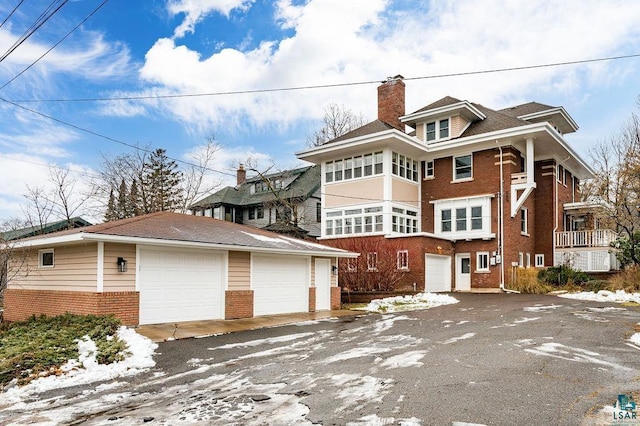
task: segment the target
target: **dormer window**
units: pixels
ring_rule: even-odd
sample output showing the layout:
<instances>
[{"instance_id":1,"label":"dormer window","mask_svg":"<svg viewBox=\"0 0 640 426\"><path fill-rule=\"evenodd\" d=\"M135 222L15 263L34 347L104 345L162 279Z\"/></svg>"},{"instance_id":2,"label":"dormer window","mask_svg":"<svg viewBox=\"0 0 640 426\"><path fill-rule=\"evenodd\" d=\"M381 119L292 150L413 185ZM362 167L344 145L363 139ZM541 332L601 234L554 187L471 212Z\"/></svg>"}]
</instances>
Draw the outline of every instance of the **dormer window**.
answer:
<instances>
[{"instance_id":1,"label":"dormer window","mask_svg":"<svg viewBox=\"0 0 640 426\"><path fill-rule=\"evenodd\" d=\"M425 138L427 142L434 141L442 139L447 139L450 135L450 122L449 118L433 121L426 124L425 134Z\"/></svg>"}]
</instances>

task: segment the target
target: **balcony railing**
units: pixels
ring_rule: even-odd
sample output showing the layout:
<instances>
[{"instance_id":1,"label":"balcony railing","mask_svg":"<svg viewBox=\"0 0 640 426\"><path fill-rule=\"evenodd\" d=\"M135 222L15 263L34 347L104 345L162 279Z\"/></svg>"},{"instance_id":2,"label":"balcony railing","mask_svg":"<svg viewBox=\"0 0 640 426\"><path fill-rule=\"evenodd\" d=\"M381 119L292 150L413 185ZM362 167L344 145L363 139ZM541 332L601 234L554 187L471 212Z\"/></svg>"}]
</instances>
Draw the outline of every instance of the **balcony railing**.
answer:
<instances>
[{"instance_id":1,"label":"balcony railing","mask_svg":"<svg viewBox=\"0 0 640 426\"><path fill-rule=\"evenodd\" d=\"M556 248L589 247L608 247L617 237L616 233L607 229L600 229L596 230L570 231L556 232L555 239L555 244Z\"/></svg>"},{"instance_id":2,"label":"balcony railing","mask_svg":"<svg viewBox=\"0 0 640 426\"><path fill-rule=\"evenodd\" d=\"M522 172L518 173L512 173L511 176L511 184L513 185L522 184L526 184L527 182L527 173L525 172Z\"/></svg>"}]
</instances>

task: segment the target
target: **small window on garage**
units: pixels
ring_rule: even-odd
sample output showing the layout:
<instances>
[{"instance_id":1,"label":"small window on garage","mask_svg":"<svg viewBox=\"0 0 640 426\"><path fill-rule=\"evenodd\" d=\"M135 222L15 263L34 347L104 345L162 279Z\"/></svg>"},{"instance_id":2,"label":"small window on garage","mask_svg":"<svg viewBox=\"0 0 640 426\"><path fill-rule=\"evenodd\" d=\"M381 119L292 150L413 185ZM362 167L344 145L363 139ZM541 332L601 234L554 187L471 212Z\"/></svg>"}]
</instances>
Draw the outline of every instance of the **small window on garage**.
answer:
<instances>
[{"instance_id":1,"label":"small window on garage","mask_svg":"<svg viewBox=\"0 0 640 426\"><path fill-rule=\"evenodd\" d=\"M54 249L45 249L43 250L39 250L39 267L44 268L53 268L54 266Z\"/></svg>"},{"instance_id":2,"label":"small window on garage","mask_svg":"<svg viewBox=\"0 0 640 426\"><path fill-rule=\"evenodd\" d=\"M401 250L397 252L397 269L400 270L409 270L409 261L408 250Z\"/></svg>"},{"instance_id":3,"label":"small window on garage","mask_svg":"<svg viewBox=\"0 0 640 426\"><path fill-rule=\"evenodd\" d=\"M476 271L479 272L488 272L489 270L489 253L487 252L478 252L477 254L476 265Z\"/></svg>"},{"instance_id":4,"label":"small window on garage","mask_svg":"<svg viewBox=\"0 0 640 426\"><path fill-rule=\"evenodd\" d=\"M544 267L544 254L535 254L535 267Z\"/></svg>"}]
</instances>

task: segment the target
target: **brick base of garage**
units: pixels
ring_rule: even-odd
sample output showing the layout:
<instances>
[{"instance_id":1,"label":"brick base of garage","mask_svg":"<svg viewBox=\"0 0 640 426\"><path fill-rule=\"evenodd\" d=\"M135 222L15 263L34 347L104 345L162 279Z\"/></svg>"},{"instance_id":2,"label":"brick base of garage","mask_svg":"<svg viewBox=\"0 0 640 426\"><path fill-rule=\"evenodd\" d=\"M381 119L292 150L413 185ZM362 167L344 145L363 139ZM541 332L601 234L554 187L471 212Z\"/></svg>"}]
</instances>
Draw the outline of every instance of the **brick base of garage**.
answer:
<instances>
[{"instance_id":1,"label":"brick base of garage","mask_svg":"<svg viewBox=\"0 0 640 426\"><path fill-rule=\"evenodd\" d=\"M309 306L308 311L311 312L315 312L316 310L316 288L314 287L310 287L309 290Z\"/></svg>"},{"instance_id":2,"label":"brick base of garage","mask_svg":"<svg viewBox=\"0 0 640 426\"><path fill-rule=\"evenodd\" d=\"M341 305L341 288L339 287L331 287L331 309L334 310L340 310L342 306Z\"/></svg>"},{"instance_id":3,"label":"brick base of garage","mask_svg":"<svg viewBox=\"0 0 640 426\"><path fill-rule=\"evenodd\" d=\"M80 315L102 315L113 314L122 321L123 325L137 325L139 321L139 292L109 292L101 293L70 291L38 290L6 289L4 297L4 303L5 309L4 320L11 321L22 321L33 315L41 315L54 316L63 314L67 312Z\"/></svg>"},{"instance_id":4,"label":"brick base of garage","mask_svg":"<svg viewBox=\"0 0 640 426\"><path fill-rule=\"evenodd\" d=\"M254 307L254 294L253 290L234 290L225 292L225 319L231 319L252 318L254 315L253 305Z\"/></svg>"}]
</instances>

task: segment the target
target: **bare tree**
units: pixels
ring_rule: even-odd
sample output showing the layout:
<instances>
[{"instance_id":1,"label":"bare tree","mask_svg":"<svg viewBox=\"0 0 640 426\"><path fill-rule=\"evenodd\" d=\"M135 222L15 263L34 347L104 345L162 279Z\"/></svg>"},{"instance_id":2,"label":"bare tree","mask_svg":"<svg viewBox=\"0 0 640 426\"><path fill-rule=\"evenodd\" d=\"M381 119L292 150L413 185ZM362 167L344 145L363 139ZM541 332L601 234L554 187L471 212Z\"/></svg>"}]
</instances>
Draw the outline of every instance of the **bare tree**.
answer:
<instances>
[{"instance_id":1,"label":"bare tree","mask_svg":"<svg viewBox=\"0 0 640 426\"><path fill-rule=\"evenodd\" d=\"M17 219L12 219L5 222L0 225L0 309L3 305L3 298L8 282L17 274L25 275L28 274L28 270L27 253L26 249L16 247L15 242L4 237L8 233L25 227L26 224L21 220ZM11 261L11 269L9 267Z\"/></svg>"},{"instance_id":2,"label":"bare tree","mask_svg":"<svg viewBox=\"0 0 640 426\"><path fill-rule=\"evenodd\" d=\"M214 135L210 135L207 139L206 145L190 155L190 162L194 163L183 172L183 181L182 185L183 195L183 203L179 210L183 213L187 212L189 206L206 194L211 193L221 185L221 181L217 180L213 181L207 180L207 174L211 172L211 168L216 155L221 148Z\"/></svg>"},{"instance_id":3,"label":"bare tree","mask_svg":"<svg viewBox=\"0 0 640 426\"><path fill-rule=\"evenodd\" d=\"M307 136L307 144L309 147L320 146L327 142L345 134L365 124L362 114L356 114L345 106L332 103L325 107L324 111L323 126L312 134Z\"/></svg>"},{"instance_id":4,"label":"bare tree","mask_svg":"<svg viewBox=\"0 0 640 426\"><path fill-rule=\"evenodd\" d=\"M40 231L42 231L50 219L54 208L50 195L41 187L31 187L27 185L27 193L23 195L28 202L22 209L26 219L27 226L31 226Z\"/></svg>"},{"instance_id":5,"label":"bare tree","mask_svg":"<svg viewBox=\"0 0 640 426\"><path fill-rule=\"evenodd\" d=\"M93 197L93 192L86 193L78 188L78 182L74 177L70 176L70 170L54 166L49 169L50 175L50 181L53 186L52 201L54 214L59 217L67 221L69 228L73 226L73 218L84 213L85 204Z\"/></svg>"}]
</instances>

